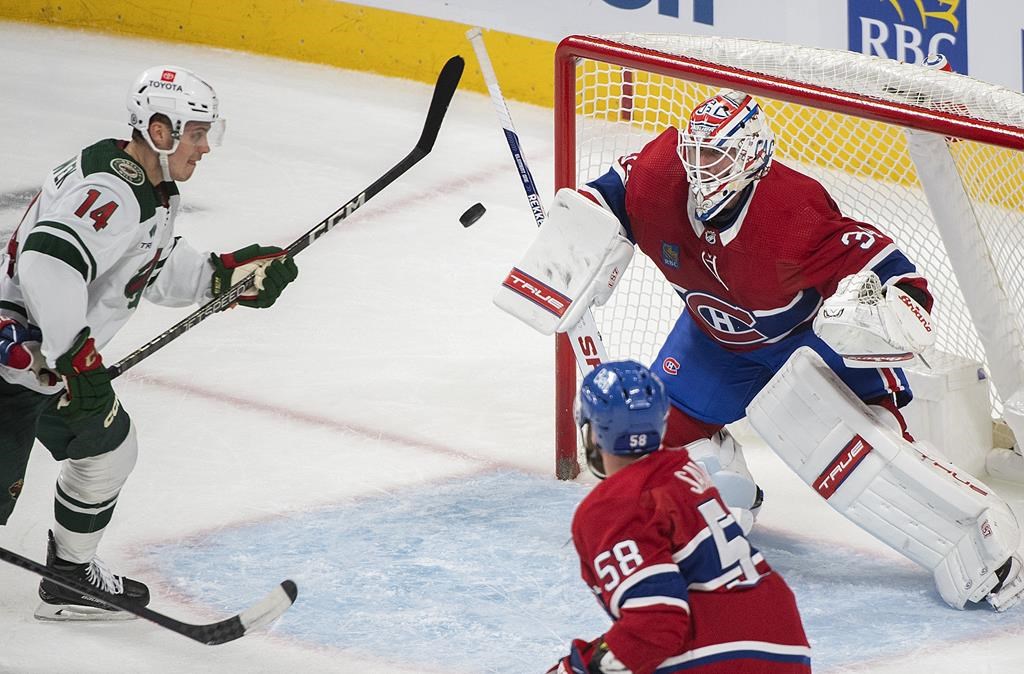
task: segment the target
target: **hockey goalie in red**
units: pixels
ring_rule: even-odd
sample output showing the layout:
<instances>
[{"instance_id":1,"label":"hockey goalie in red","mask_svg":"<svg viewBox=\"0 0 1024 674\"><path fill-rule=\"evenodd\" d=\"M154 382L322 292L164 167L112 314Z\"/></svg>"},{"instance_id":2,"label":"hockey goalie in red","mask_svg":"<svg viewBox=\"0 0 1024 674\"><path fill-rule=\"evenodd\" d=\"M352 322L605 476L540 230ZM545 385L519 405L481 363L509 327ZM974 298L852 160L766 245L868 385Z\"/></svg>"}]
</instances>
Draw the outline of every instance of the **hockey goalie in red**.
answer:
<instances>
[{"instance_id":1,"label":"hockey goalie in red","mask_svg":"<svg viewBox=\"0 0 1024 674\"><path fill-rule=\"evenodd\" d=\"M567 316L608 298L636 246L650 258L686 304L651 367L663 379L671 405L664 445L686 449L707 471L745 533L752 526L764 494L750 476L739 445L722 427L746 417L773 450L836 510L932 574L942 600L957 609L983 601L1002 612L1020 602L1024 589L1020 526L1006 502L985 485L947 461L936 448L915 441L899 409L912 398L903 369L934 343L937 329L931 314L933 298L919 270L879 227L847 217L819 181L775 160L775 138L762 107L748 94L726 90L695 106L684 129L668 128L635 154L623 156L602 176L575 190L560 190L538 240L549 223L591 222L594 227L572 229L576 238L600 238L591 248L608 251L588 272L563 274L587 279L584 287L556 288L572 299ZM531 269L562 268L528 260ZM557 256L536 245L529 253Z\"/></svg>"},{"instance_id":2,"label":"hockey goalie in red","mask_svg":"<svg viewBox=\"0 0 1024 674\"><path fill-rule=\"evenodd\" d=\"M605 479L582 501L573 518L572 535L581 563L581 575L614 622L609 631L591 642L575 639L570 652L548 674L664 674L680 671L714 674L781 674L810 672L810 650L791 589L744 536L703 467L693 461L685 449L659 449L670 405L662 382L638 362L605 363L589 373L582 383L576 414L591 471Z\"/></svg>"}]
</instances>

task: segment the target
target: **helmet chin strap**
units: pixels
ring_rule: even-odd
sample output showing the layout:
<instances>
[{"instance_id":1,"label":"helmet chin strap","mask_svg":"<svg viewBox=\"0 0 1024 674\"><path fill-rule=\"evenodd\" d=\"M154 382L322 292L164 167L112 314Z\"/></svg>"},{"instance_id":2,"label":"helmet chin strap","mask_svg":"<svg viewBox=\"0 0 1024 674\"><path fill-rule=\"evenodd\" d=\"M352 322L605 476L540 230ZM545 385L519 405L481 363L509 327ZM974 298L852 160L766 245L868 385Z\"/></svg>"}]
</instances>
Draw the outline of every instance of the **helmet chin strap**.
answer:
<instances>
[{"instance_id":1,"label":"helmet chin strap","mask_svg":"<svg viewBox=\"0 0 1024 674\"><path fill-rule=\"evenodd\" d=\"M147 144L158 156L158 160L161 170L162 181L167 182L172 182L169 166L169 157L177 148L180 141L176 138L173 139L172 147L167 150L158 149L147 130L143 134Z\"/></svg>"},{"instance_id":2,"label":"helmet chin strap","mask_svg":"<svg viewBox=\"0 0 1024 674\"><path fill-rule=\"evenodd\" d=\"M169 159L170 151L158 151L159 163L161 168L162 176L162 180L165 182L171 182L172 180L169 168Z\"/></svg>"}]
</instances>

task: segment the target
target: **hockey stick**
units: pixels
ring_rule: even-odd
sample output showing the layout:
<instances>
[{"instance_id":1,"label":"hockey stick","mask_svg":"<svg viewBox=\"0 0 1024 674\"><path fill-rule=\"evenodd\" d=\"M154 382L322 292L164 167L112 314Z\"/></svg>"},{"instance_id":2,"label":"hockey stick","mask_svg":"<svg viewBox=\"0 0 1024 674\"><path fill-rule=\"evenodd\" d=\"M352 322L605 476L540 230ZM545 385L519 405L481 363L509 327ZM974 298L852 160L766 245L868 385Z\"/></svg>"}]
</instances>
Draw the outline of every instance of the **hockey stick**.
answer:
<instances>
[{"instance_id":1,"label":"hockey stick","mask_svg":"<svg viewBox=\"0 0 1024 674\"><path fill-rule=\"evenodd\" d=\"M439 74L420 138L411 152L383 175L333 213L289 245L285 250L290 255L296 255L353 213L430 153L439 133L442 122L460 80L464 67L464 61L461 56L453 56L445 64ZM232 286L223 293L147 343L108 368L111 377L117 377L210 316L227 308L235 303L254 282L255 272Z\"/></svg>"},{"instance_id":2,"label":"hockey stick","mask_svg":"<svg viewBox=\"0 0 1024 674\"><path fill-rule=\"evenodd\" d=\"M255 629L268 625L282 615L295 601L297 594L296 584L290 580L285 580L262 600L231 617L214 623L202 624L185 623L145 607L139 607L120 597L96 597L93 593L96 589L85 583L65 577L46 566L4 548L0 548L0 559L41 576L68 589L97 599L115 608L131 613L179 634L208 645L218 645L240 638Z\"/></svg>"},{"instance_id":3,"label":"hockey stick","mask_svg":"<svg viewBox=\"0 0 1024 674\"><path fill-rule=\"evenodd\" d=\"M538 227L543 224L546 212L541 200L533 177L522 151L518 135L516 131L508 108L498 83L496 74L484 44L481 29L475 26L465 34L471 43L477 56L483 76L526 194L535 220ZM591 310L587 309L578 324L568 330L568 337L580 371L584 373L609 359Z\"/></svg>"},{"instance_id":4,"label":"hockey stick","mask_svg":"<svg viewBox=\"0 0 1024 674\"><path fill-rule=\"evenodd\" d=\"M496 111L538 227L544 223L545 211L531 173L522 152L518 135L514 127L511 116L497 81L497 77L484 44L481 30L475 27L466 32L466 36L472 44L494 107ZM566 337L579 370L584 373L608 360L608 354L592 313L589 308L577 324L568 330ZM555 473L558 479L574 479L580 471L576 445L576 430L572 425L556 421L555 437L556 453ZM564 415L571 415L576 395L575 381L560 381L556 382L555 399L556 408ZM571 365L561 365L565 360L565 338L556 335L555 359L557 367L571 369Z\"/></svg>"}]
</instances>

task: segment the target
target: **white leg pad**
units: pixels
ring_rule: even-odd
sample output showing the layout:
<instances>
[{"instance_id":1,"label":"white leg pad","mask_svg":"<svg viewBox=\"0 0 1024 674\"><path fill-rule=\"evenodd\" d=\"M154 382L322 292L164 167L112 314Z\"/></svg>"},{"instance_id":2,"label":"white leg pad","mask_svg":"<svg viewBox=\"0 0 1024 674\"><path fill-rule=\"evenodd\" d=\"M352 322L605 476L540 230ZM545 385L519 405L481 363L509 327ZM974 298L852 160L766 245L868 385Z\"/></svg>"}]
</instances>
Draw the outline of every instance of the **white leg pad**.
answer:
<instances>
[{"instance_id":1,"label":"white leg pad","mask_svg":"<svg viewBox=\"0 0 1024 674\"><path fill-rule=\"evenodd\" d=\"M757 487L746 464L742 445L724 428L709 438L696 441L686 446L692 459L703 466L711 477L723 500L733 514L745 534L749 533L753 526L759 509L754 507L757 495Z\"/></svg>"},{"instance_id":2,"label":"white leg pad","mask_svg":"<svg viewBox=\"0 0 1024 674\"><path fill-rule=\"evenodd\" d=\"M983 600L998 581L993 572L1010 558L1020 543L1020 528L1010 508L990 488L951 464L928 456L889 427L848 389L812 349L800 348L746 409L751 425L794 471L835 509L898 552L933 572L940 594L949 605L962 609L966 602Z\"/></svg>"}]
</instances>

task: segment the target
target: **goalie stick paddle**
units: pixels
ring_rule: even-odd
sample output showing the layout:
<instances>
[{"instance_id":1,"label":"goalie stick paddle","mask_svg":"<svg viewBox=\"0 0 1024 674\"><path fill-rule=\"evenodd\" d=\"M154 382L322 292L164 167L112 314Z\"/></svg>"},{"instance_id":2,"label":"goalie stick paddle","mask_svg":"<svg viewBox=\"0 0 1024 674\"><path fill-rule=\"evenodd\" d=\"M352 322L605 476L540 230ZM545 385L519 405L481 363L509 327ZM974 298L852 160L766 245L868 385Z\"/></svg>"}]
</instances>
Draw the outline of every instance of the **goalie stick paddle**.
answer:
<instances>
[{"instance_id":1,"label":"goalie stick paddle","mask_svg":"<svg viewBox=\"0 0 1024 674\"><path fill-rule=\"evenodd\" d=\"M111 598L96 597L90 585L63 576L47 566L20 555L4 548L0 548L0 559L34 573L75 592L90 596L116 608L131 613L172 631L207 645L218 645L240 638L253 630L270 624L284 613L293 603L297 596L297 586L292 580L285 580L262 600L231 617L220 621L206 624L191 624L180 621L148 608L135 606L129 601L115 597Z\"/></svg>"},{"instance_id":2,"label":"goalie stick paddle","mask_svg":"<svg viewBox=\"0 0 1024 674\"><path fill-rule=\"evenodd\" d=\"M413 150L383 175L354 197L288 246L285 250L290 255L296 255L353 213L430 153L438 136L445 115L461 78L464 68L464 59L456 54L446 62L439 74L421 134ZM226 291L150 341L108 368L111 377L115 378L154 353L213 314L221 311L236 303L240 296L254 283L255 272L230 287Z\"/></svg>"}]
</instances>

